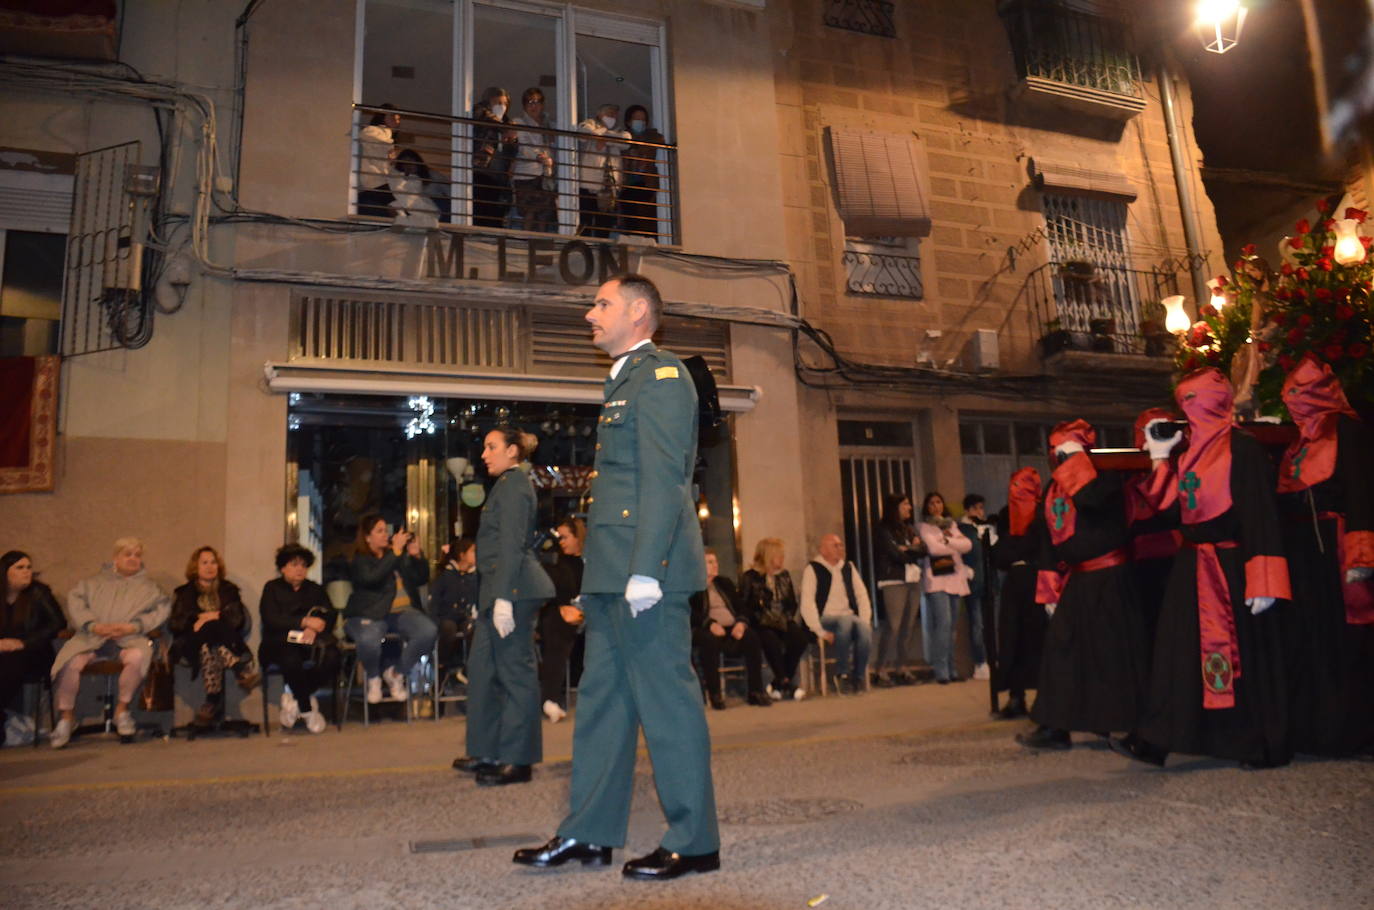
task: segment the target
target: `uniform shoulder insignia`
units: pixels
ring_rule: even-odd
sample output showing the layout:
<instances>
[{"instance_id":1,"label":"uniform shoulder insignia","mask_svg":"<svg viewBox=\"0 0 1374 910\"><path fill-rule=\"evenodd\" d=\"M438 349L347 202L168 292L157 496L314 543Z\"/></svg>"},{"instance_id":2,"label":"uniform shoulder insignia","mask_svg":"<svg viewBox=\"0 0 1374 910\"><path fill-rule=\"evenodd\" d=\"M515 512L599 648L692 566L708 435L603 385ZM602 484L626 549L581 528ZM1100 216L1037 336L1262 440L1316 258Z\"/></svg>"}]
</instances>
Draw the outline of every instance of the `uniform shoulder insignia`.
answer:
<instances>
[{"instance_id":1,"label":"uniform shoulder insignia","mask_svg":"<svg viewBox=\"0 0 1374 910\"><path fill-rule=\"evenodd\" d=\"M679 378L679 369L675 366L663 366L655 369L655 376L656 380L673 379Z\"/></svg>"}]
</instances>

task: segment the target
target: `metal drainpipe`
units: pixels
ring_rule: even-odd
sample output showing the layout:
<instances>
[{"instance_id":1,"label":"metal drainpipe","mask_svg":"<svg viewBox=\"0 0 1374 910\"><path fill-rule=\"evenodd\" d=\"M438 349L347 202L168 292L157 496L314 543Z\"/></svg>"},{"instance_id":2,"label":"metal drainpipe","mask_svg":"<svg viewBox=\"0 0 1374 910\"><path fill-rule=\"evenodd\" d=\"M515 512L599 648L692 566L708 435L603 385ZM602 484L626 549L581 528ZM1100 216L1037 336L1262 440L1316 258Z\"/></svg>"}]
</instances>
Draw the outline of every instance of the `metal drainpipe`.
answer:
<instances>
[{"instance_id":1,"label":"metal drainpipe","mask_svg":"<svg viewBox=\"0 0 1374 910\"><path fill-rule=\"evenodd\" d=\"M1190 270L1192 275L1195 301L1199 304L1207 300L1210 293L1206 284L1207 278L1201 261L1200 230L1195 211L1187 161L1182 140L1183 132L1179 125L1171 71L1166 54L1162 49L1159 55L1159 80L1162 104L1177 193L1181 210L1185 241L1190 258Z\"/></svg>"}]
</instances>

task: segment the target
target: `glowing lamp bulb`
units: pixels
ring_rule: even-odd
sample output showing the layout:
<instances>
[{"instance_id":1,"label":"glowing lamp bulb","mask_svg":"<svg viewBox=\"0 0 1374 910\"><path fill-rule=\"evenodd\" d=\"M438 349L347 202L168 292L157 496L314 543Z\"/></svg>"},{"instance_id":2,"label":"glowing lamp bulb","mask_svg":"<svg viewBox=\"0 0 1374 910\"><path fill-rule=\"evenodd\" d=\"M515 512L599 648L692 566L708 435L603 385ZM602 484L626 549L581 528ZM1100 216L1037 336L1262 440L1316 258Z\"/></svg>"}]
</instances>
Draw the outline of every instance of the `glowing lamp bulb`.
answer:
<instances>
[{"instance_id":1,"label":"glowing lamp bulb","mask_svg":"<svg viewBox=\"0 0 1374 910\"><path fill-rule=\"evenodd\" d=\"M1165 327L1170 332L1177 335L1181 335L1187 332L1191 326L1191 321L1183 307L1184 295L1170 295L1161 301L1166 311Z\"/></svg>"},{"instance_id":2,"label":"glowing lamp bulb","mask_svg":"<svg viewBox=\"0 0 1374 910\"><path fill-rule=\"evenodd\" d=\"M1227 300L1221 277L1209 279L1206 283L1211 293L1209 303L1219 312L1225 307Z\"/></svg>"},{"instance_id":3,"label":"glowing lamp bulb","mask_svg":"<svg viewBox=\"0 0 1374 910\"><path fill-rule=\"evenodd\" d=\"M1357 231L1357 222L1353 219L1340 219L1335 222L1336 241L1334 245L1333 260L1342 265L1353 265L1364 261L1366 257L1366 251Z\"/></svg>"},{"instance_id":4,"label":"glowing lamp bulb","mask_svg":"<svg viewBox=\"0 0 1374 910\"><path fill-rule=\"evenodd\" d=\"M1201 0L1195 7L1194 27L1206 50L1218 54L1225 53L1237 44L1243 27L1247 10L1238 0Z\"/></svg>"}]
</instances>

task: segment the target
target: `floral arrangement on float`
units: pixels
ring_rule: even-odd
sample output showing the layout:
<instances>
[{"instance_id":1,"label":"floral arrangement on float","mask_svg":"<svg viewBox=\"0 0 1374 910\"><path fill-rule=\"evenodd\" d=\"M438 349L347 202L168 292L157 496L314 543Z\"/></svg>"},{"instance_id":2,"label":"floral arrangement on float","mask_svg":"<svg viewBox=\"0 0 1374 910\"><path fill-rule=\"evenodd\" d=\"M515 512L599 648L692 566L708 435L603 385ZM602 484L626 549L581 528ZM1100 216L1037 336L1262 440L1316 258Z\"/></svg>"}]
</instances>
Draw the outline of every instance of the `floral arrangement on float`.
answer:
<instances>
[{"instance_id":1,"label":"floral arrangement on float","mask_svg":"<svg viewBox=\"0 0 1374 910\"><path fill-rule=\"evenodd\" d=\"M1360 233L1368 213L1348 207L1341 218L1334 218L1328 202L1317 205L1322 218L1315 226L1306 219L1298 220L1295 233L1280 243L1281 265L1276 273L1250 243L1229 271L1208 281L1213 296L1199 307L1199 320L1190 323L1180 295L1162 301L1168 313L1168 327L1179 339L1175 357L1178 377L1208 365L1229 374L1237 393L1236 406L1257 415L1287 418L1280 394L1285 375L1308 353L1328 363L1340 380L1351 405L1368 416L1374 409L1374 257L1370 255L1371 237Z\"/></svg>"}]
</instances>

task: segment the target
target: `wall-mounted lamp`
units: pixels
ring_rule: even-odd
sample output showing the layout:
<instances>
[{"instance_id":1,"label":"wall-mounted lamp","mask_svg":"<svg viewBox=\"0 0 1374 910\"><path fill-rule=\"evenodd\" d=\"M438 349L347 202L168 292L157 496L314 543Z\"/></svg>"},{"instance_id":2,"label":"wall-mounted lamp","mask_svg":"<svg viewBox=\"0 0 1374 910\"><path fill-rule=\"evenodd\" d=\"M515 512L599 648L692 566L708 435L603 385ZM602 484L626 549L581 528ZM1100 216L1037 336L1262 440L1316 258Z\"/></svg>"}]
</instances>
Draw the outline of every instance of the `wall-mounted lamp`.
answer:
<instances>
[{"instance_id":1,"label":"wall-mounted lamp","mask_svg":"<svg viewBox=\"0 0 1374 910\"><path fill-rule=\"evenodd\" d=\"M1224 54L1238 43L1247 13L1246 7L1238 0L1200 0L1196 7L1194 22L1194 28L1207 51L1219 54Z\"/></svg>"}]
</instances>

